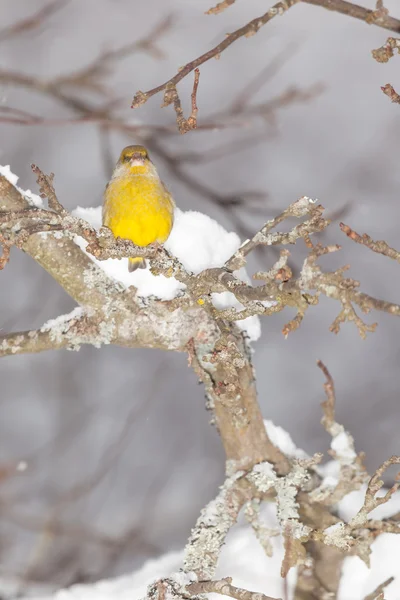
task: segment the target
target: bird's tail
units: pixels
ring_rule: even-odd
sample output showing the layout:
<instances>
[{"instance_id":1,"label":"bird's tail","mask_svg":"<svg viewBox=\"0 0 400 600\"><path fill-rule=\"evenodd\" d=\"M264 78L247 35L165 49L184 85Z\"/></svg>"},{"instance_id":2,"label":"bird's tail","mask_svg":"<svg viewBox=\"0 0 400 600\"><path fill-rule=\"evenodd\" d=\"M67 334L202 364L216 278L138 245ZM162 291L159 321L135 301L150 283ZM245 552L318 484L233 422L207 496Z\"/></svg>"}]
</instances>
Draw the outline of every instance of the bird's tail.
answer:
<instances>
[{"instance_id":1,"label":"bird's tail","mask_svg":"<svg viewBox=\"0 0 400 600\"><path fill-rule=\"evenodd\" d=\"M129 272L133 272L137 269L145 269L146 267L146 260L143 258L138 257L136 258L129 258L128 267Z\"/></svg>"}]
</instances>

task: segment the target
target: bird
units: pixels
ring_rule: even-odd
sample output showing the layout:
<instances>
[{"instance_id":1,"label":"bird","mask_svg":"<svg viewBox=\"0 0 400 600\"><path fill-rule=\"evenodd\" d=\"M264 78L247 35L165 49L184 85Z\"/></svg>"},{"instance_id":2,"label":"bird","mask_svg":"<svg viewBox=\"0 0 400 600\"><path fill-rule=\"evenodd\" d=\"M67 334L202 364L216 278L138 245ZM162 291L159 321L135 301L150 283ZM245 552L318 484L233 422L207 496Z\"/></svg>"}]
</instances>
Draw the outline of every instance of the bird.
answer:
<instances>
[{"instance_id":1,"label":"bird","mask_svg":"<svg viewBox=\"0 0 400 600\"><path fill-rule=\"evenodd\" d=\"M138 145L131 145L123 148L110 180L106 186L104 193L102 216L102 224L111 230L114 236L132 241L137 246L144 247L156 242L162 244L168 239L173 226L175 202L164 184L161 180L153 163L145 147ZM146 260L140 257L129 258L128 265L129 272L146 268Z\"/></svg>"}]
</instances>

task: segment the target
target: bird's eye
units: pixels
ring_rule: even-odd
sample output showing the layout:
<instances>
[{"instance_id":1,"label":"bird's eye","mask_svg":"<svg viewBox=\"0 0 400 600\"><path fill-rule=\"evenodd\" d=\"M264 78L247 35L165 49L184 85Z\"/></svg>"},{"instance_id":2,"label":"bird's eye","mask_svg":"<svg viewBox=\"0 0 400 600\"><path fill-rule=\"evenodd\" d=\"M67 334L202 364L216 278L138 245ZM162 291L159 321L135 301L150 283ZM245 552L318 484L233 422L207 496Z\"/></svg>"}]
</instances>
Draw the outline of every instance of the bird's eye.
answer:
<instances>
[{"instance_id":1,"label":"bird's eye","mask_svg":"<svg viewBox=\"0 0 400 600\"><path fill-rule=\"evenodd\" d=\"M126 162L129 162L131 158L129 155L125 155L123 160Z\"/></svg>"}]
</instances>

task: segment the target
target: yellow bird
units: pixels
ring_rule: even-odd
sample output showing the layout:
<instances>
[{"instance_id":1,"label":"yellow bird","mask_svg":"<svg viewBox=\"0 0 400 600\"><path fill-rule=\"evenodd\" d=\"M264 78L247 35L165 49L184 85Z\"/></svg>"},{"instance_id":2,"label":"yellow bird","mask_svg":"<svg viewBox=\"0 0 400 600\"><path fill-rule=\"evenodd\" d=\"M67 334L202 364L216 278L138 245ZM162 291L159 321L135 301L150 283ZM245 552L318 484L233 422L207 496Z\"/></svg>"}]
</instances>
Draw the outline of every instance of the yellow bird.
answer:
<instances>
[{"instance_id":1,"label":"yellow bird","mask_svg":"<svg viewBox=\"0 0 400 600\"><path fill-rule=\"evenodd\" d=\"M143 247L155 242L164 243L168 238L172 229L175 203L172 197L159 177L155 167L150 159L147 151L143 146L131 145L123 149L115 168L111 179L107 185L104 193L103 214L103 225L109 228L116 237L130 240L136 245ZM146 268L146 260L142 258L130 258L128 265L130 273L139 268Z\"/></svg>"}]
</instances>

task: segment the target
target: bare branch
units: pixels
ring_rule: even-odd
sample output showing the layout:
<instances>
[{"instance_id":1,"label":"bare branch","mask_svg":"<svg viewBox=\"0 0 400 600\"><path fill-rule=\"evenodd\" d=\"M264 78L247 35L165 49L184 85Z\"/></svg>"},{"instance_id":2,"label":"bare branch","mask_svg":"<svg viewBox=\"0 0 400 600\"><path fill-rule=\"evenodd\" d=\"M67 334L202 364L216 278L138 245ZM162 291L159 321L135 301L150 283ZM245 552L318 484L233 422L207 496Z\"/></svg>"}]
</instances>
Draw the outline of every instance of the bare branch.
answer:
<instances>
[{"instance_id":1,"label":"bare branch","mask_svg":"<svg viewBox=\"0 0 400 600\"><path fill-rule=\"evenodd\" d=\"M395 90L391 84L385 84L387 85L381 87L381 89L385 95L386 95L390 98L393 103L399 103L400 105L400 96Z\"/></svg>"},{"instance_id":2,"label":"bare branch","mask_svg":"<svg viewBox=\"0 0 400 600\"><path fill-rule=\"evenodd\" d=\"M389 37L384 45L378 49L372 50L372 55L375 60L381 63L385 63L389 61L394 55L395 51L400 52L400 40L392 37ZM395 90L392 85L389 83L381 87L382 92L389 97L393 103L400 103L400 96Z\"/></svg>"},{"instance_id":3,"label":"bare branch","mask_svg":"<svg viewBox=\"0 0 400 600\"><path fill-rule=\"evenodd\" d=\"M173 23L173 19L172 15L168 15L150 31L147 35L140 39L129 43L119 48L101 53L94 61L87 66L83 68L66 75L62 75L55 80L57 87L65 86L72 87L85 87L103 94L106 90L100 81L100 77L104 76L109 70L113 63L122 58L133 55L138 52L146 52L157 59L163 58L164 54L158 47L157 43L161 37L171 29Z\"/></svg>"},{"instance_id":4,"label":"bare branch","mask_svg":"<svg viewBox=\"0 0 400 600\"><path fill-rule=\"evenodd\" d=\"M197 67L194 71L194 79L193 90L191 96L192 110L190 115L187 120L184 117L180 99L175 84L168 84L164 93L164 101L162 107L164 107L173 104L176 115L176 119L179 132L183 134L197 128L197 115L198 111L197 102L197 94L200 72Z\"/></svg>"},{"instance_id":5,"label":"bare branch","mask_svg":"<svg viewBox=\"0 0 400 600\"><path fill-rule=\"evenodd\" d=\"M340 223L340 228L349 238L357 243L364 245L369 248L374 252L384 255L395 260L400 263L400 252L390 247L386 242L382 241L373 241L371 237L365 233L361 235L356 232L347 225Z\"/></svg>"},{"instance_id":6,"label":"bare branch","mask_svg":"<svg viewBox=\"0 0 400 600\"><path fill-rule=\"evenodd\" d=\"M47 176L36 165L32 164L31 168L33 172L37 177L37 182L39 186L40 196L42 198L47 198L48 200L49 208L58 214L65 217L68 213L58 200L53 184L54 176L54 172Z\"/></svg>"},{"instance_id":7,"label":"bare branch","mask_svg":"<svg viewBox=\"0 0 400 600\"><path fill-rule=\"evenodd\" d=\"M138 91L134 96L131 107L137 108L145 103L154 95L164 90L167 95L167 103L164 99L164 106L174 101L176 113L182 118L179 97L176 90L176 85L192 71L212 58L218 58L232 44L242 37L249 37L257 33L261 27L267 23L278 14L281 15L298 2L303 2L323 7L387 29L400 32L400 21L388 15L384 9L370 10L343 0L283 0L277 3L261 16L251 21L227 36L221 43L185 65L172 77L162 84L146 92ZM210 9L209 13L217 13L233 3L232 0L219 3L215 8ZM168 98L171 89L173 93L173 98Z\"/></svg>"},{"instance_id":8,"label":"bare branch","mask_svg":"<svg viewBox=\"0 0 400 600\"><path fill-rule=\"evenodd\" d=\"M265 14L251 21L227 36L222 42L196 59L188 63L179 70L174 76L164 83L146 92L138 91L135 95L132 102L132 108L136 108L144 104L152 96L172 86L174 87L185 77L192 71L212 58L219 57L222 52L241 37L249 37L257 33L260 28L271 20L277 15L281 15L300 0L282 0L269 9Z\"/></svg>"},{"instance_id":9,"label":"bare branch","mask_svg":"<svg viewBox=\"0 0 400 600\"><path fill-rule=\"evenodd\" d=\"M322 7L365 22L386 29L396 32L400 32L400 20L391 17L379 10L371 10L345 0L301 0L302 2Z\"/></svg>"},{"instance_id":10,"label":"bare branch","mask_svg":"<svg viewBox=\"0 0 400 600\"><path fill-rule=\"evenodd\" d=\"M237 270L246 264L245 257L259 245L264 245L293 244L300 238L304 237L305 233L311 233L324 230L330 222L321 218L323 207L319 205L315 205L315 201L309 198L304 196L292 204L277 217L267 222L259 232L250 240L245 242L231 258L225 264L225 268L232 270ZM270 234L270 231L287 218L292 217L300 218L308 214L312 217L307 221L296 227L289 233L280 233Z\"/></svg>"},{"instance_id":11,"label":"bare branch","mask_svg":"<svg viewBox=\"0 0 400 600\"><path fill-rule=\"evenodd\" d=\"M236 0L222 0L222 2L218 2L218 4L212 8L211 8L204 13L207 15L217 15L234 4L235 4Z\"/></svg>"},{"instance_id":12,"label":"bare branch","mask_svg":"<svg viewBox=\"0 0 400 600\"><path fill-rule=\"evenodd\" d=\"M381 584L371 593L367 595L364 599L365 600L384 600L384 589L388 586L394 581L394 577L390 577Z\"/></svg>"},{"instance_id":13,"label":"bare branch","mask_svg":"<svg viewBox=\"0 0 400 600\"><path fill-rule=\"evenodd\" d=\"M222 1L218 3L215 7L210 8L205 14L209 15L214 14L218 14L222 12L230 6L234 4L236 0L222 0Z\"/></svg>"},{"instance_id":14,"label":"bare branch","mask_svg":"<svg viewBox=\"0 0 400 600\"><path fill-rule=\"evenodd\" d=\"M22 19L11 25L0 30L0 43L27 31L31 31L42 25L43 22L52 15L64 7L70 0L53 0L45 5L32 15Z\"/></svg>"},{"instance_id":15,"label":"bare branch","mask_svg":"<svg viewBox=\"0 0 400 600\"><path fill-rule=\"evenodd\" d=\"M236 600L279 600L258 592L253 592L232 585L232 578L228 577L218 581L201 581L192 583L186 586L186 588L190 593L195 595L213 593L224 595L235 599Z\"/></svg>"},{"instance_id":16,"label":"bare branch","mask_svg":"<svg viewBox=\"0 0 400 600\"><path fill-rule=\"evenodd\" d=\"M332 437L330 455L340 463L340 473L337 484L333 487L331 483L327 484L323 481L321 485L310 493L310 497L312 501L325 503L333 506L351 491L359 489L364 482L368 479L368 475L363 464L363 454L356 455L354 444L354 440L350 433L340 424L335 421L335 409L336 399L333 379L327 368L322 361L318 360L317 365L322 371L326 378L324 386L327 399L321 404L324 414L321 422L326 430Z\"/></svg>"},{"instance_id":17,"label":"bare branch","mask_svg":"<svg viewBox=\"0 0 400 600\"><path fill-rule=\"evenodd\" d=\"M395 51L400 52L400 40L392 37L389 37L384 45L377 49L372 50L372 56L377 62L384 63L388 62L394 55Z\"/></svg>"}]
</instances>

